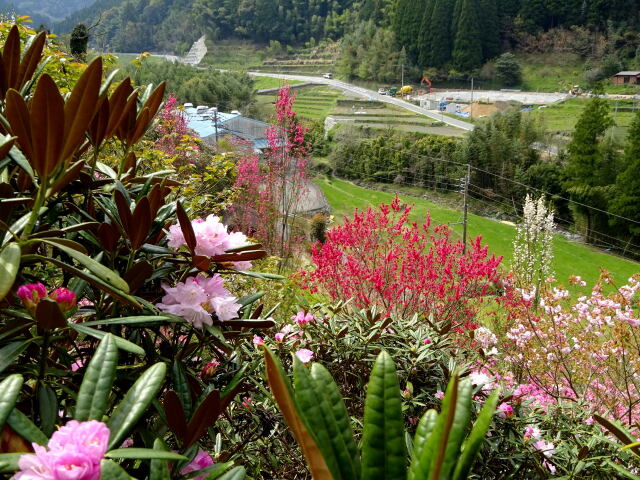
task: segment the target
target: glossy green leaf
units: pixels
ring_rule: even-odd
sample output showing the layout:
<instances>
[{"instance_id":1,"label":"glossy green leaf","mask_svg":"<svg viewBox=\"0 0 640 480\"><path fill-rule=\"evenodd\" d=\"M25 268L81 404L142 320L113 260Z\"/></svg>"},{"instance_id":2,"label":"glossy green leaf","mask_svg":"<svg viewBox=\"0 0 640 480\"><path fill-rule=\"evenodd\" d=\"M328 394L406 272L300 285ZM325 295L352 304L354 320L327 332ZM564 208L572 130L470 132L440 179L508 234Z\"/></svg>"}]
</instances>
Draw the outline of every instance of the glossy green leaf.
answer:
<instances>
[{"instance_id":1,"label":"glossy green leaf","mask_svg":"<svg viewBox=\"0 0 640 480\"><path fill-rule=\"evenodd\" d=\"M172 371L173 381L176 394L177 394L183 409L185 417L187 420L191 417L193 410L193 405L191 393L191 389L189 384L184 366L181 361L177 359L173 362Z\"/></svg>"},{"instance_id":2,"label":"glossy green leaf","mask_svg":"<svg viewBox=\"0 0 640 480\"><path fill-rule=\"evenodd\" d=\"M444 456L441 469L440 478L450 478L453 472L460 455L460 451L463 441L466 436L471 414L471 403L472 385L470 379L464 379L459 381L456 405L452 424L447 436Z\"/></svg>"},{"instance_id":3,"label":"glossy green leaf","mask_svg":"<svg viewBox=\"0 0 640 480\"><path fill-rule=\"evenodd\" d=\"M136 459L152 459L175 460L187 460L187 457L184 456L177 453L155 449L137 448L124 448L120 449L116 449L108 451L105 456L109 458Z\"/></svg>"},{"instance_id":4,"label":"glossy green leaf","mask_svg":"<svg viewBox=\"0 0 640 480\"><path fill-rule=\"evenodd\" d=\"M485 438L485 436L491 424L492 418L495 412L499 397L499 391L495 390L485 402L463 447L462 453L453 474L452 480L464 480L468 477L474 461Z\"/></svg>"},{"instance_id":5,"label":"glossy green leaf","mask_svg":"<svg viewBox=\"0 0 640 480\"><path fill-rule=\"evenodd\" d=\"M15 235L19 235L22 231L28 222L31 215L30 212L21 217L10 226L9 232L6 232L2 242L2 246L6 245L13 237L11 233ZM47 210L46 206L40 209L39 215L43 215Z\"/></svg>"},{"instance_id":6,"label":"glossy green leaf","mask_svg":"<svg viewBox=\"0 0 640 480\"><path fill-rule=\"evenodd\" d=\"M47 385L40 385L37 392L38 404L40 416L40 425L42 430L45 435L49 436L53 433L58 416L58 402L55 393L51 387Z\"/></svg>"},{"instance_id":7,"label":"glossy green leaf","mask_svg":"<svg viewBox=\"0 0 640 480\"><path fill-rule=\"evenodd\" d=\"M286 278L280 275L267 273L248 271L237 271L236 273L247 276L262 279L284 280Z\"/></svg>"},{"instance_id":8,"label":"glossy green leaf","mask_svg":"<svg viewBox=\"0 0 640 480\"><path fill-rule=\"evenodd\" d=\"M10 364L14 362L27 347L32 340L26 340L24 341L20 341L12 342L4 346L0 351L0 372L4 371Z\"/></svg>"},{"instance_id":9,"label":"glossy green leaf","mask_svg":"<svg viewBox=\"0 0 640 480\"><path fill-rule=\"evenodd\" d=\"M119 445L126 437L131 430L142 416L162 386L166 373L166 365L163 363L156 363L142 374L129 390L112 415L107 425L111 433L109 444L109 448Z\"/></svg>"},{"instance_id":10,"label":"glossy green leaf","mask_svg":"<svg viewBox=\"0 0 640 480\"><path fill-rule=\"evenodd\" d=\"M615 478L623 478L631 480L640 480L640 476L634 474L625 468L610 460L606 460L606 464L610 467L614 469L620 476Z\"/></svg>"},{"instance_id":11,"label":"glossy green leaf","mask_svg":"<svg viewBox=\"0 0 640 480\"><path fill-rule=\"evenodd\" d=\"M360 473L360 464L358 451L353 436L349 416L337 386L329 373L325 368L318 364L313 365L310 373L307 369L298 359L294 357L294 375L296 403L299 411L309 430L314 437L335 480L344 479L358 478Z\"/></svg>"},{"instance_id":12,"label":"glossy green leaf","mask_svg":"<svg viewBox=\"0 0 640 480\"><path fill-rule=\"evenodd\" d=\"M116 288L126 293L129 293L129 286L125 280L120 277L117 273L92 258L73 249L54 242L43 240L43 243L47 243L62 251L82 265L99 278Z\"/></svg>"},{"instance_id":13,"label":"glossy green leaf","mask_svg":"<svg viewBox=\"0 0 640 480\"><path fill-rule=\"evenodd\" d=\"M0 300L2 300L9 292L15 281L19 269L21 257L21 247L16 243L8 243L0 252Z\"/></svg>"},{"instance_id":14,"label":"glossy green leaf","mask_svg":"<svg viewBox=\"0 0 640 480\"><path fill-rule=\"evenodd\" d=\"M100 471L102 479L117 480L134 480L120 465L112 460L108 459L101 460L101 469Z\"/></svg>"},{"instance_id":15,"label":"glossy green leaf","mask_svg":"<svg viewBox=\"0 0 640 480\"><path fill-rule=\"evenodd\" d=\"M25 415L17 409L15 407L7 417L6 424L8 425L17 433L30 443L36 443L40 445L46 445L48 441L47 436Z\"/></svg>"},{"instance_id":16,"label":"glossy green leaf","mask_svg":"<svg viewBox=\"0 0 640 480\"><path fill-rule=\"evenodd\" d=\"M143 316L135 316L98 320L81 323L84 326L113 325L137 325L144 324L167 323L177 323L185 321L179 317L166 315L160 315L156 316L148 315Z\"/></svg>"},{"instance_id":17,"label":"glossy green leaf","mask_svg":"<svg viewBox=\"0 0 640 480\"><path fill-rule=\"evenodd\" d=\"M454 420L458 398L458 391L459 379L458 375L453 375L450 380L442 402L442 409L439 415L430 438L425 448L433 452L430 468L429 479L434 480L439 480L444 477L441 473L444 462L448 439Z\"/></svg>"},{"instance_id":18,"label":"glossy green leaf","mask_svg":"<svg viewBox=\"0 0 640 480\"><path fill-rule=\"evenodd\" d=\"M184 476L184 479L188 479L196 477L200 475L207 475L203 478L206 480L213 480L218 479L222 476L232 467L234 463L233 461L222 463L217 463L205 468L188 474Z\"/></svg>"},{"instance_id":19,"label":"glossy green leaf","mask_svg":"<svg viewBox=\"0 0 640 480\"><path fill-rule=\"evenodd\" d=\"M0 473L13 473L19 469L18 463L20 458L24 453L0 453Z\"/></svg>"},{"instance_id":20,"label":"glossy green leaf","mask_svg":"<svg viewBox=\"0 0 640 480\"><path fill-rule=\"evenodd\" d=\"M19 374L13 374L4 379L0 384L0 432L15 405L23 383L23 377Z\"/></svg>"},{"instance_id":21,"label":"glossy green leaf","mask_svg":"<svg viewBox=\"0 0 640 480\"><path fill-rule=\"evenodd\" d=\"M278 406L295 438L302 450L314 480L332 480L332 476L316 443L301 418L296 405L293 389L279 359L266 346L262 347L266 366L265 368L270 389Z\"/></svg>"},{"instance_id":22,"label":"glossy green leaf","mask_svg":"<svg viewBox=\"0 0 640 480\"><path fill-rule=\"evenodd\" d=\"M242 480L246 478L246 472L244 467L239 466L234 468L220 477L219 476L220 480ZM209 480L208 476L205 480ZM212 478L217 478L216 476Z\"/></svg>"},{"instance_id":23,"label":"glossy green leaf","mask_svg":"<svg viewBox=\"0 0 640 480\"><path fill-rule=\"evenodd\" d=\"M169 465L167 461L163 459L152 459L150 463L150 471L149 480L171 480ZM154 450L165 452L168 452L168 448L161 438L156 438L153 446Z\"/></svg>"},{"instance_id":24,"label":"glossy green leaf","mask_svg":"<svg viewBox=\"0 0 640 480\"><path fill-rule=\"evenodd\" d=\"M122 350L138 355L144 355L144 350L137 345L129 341L117 336L113 335L113 338L117 347ZM109 333L88 327L81 324L69 324L69 326L80 333L96 338L101 339Z\"/></svg>"},{"instance_id":25,"label":"glossy green leaf","mask_svg":"<svg viewBox=\"0 0 640 480\"><path fill-rule=\"evenodd\" d=\"M438 416L436 410L430 409L422 417L417 427L414 439L412 458L408 474L408 480L419 480L428 478L431 465L431 461L433 452L425 448L429 440L435 426Z\"/></svg>"},{"instance_id":26,"label":"glossy green leaf","mask_svg":"<svg viewBox=\"0 0 640 480\"><path fill-rule=\"evenodd\" d=\"M400 390L393 361L388 352L382 351L377 358L370 376L365 403L363 438L362 443L362 455L361 478L365 480L373 479L398 480L406 478L406 447L404 437L404 429L402 416Z\"/></svg>"},{"instance_id":27,"label":"glossy green leaf","mask_svg":"<svg viewBox=\"0 0 640 480\"><path fill-rule=\"evenodd\" d=\"M108 406L108 402L116 372L118 357L118 349L114 335L106 334L100 342L87 368L78 394L74 418L78 421L101 420Z\"/></svg>"}]
</instances>

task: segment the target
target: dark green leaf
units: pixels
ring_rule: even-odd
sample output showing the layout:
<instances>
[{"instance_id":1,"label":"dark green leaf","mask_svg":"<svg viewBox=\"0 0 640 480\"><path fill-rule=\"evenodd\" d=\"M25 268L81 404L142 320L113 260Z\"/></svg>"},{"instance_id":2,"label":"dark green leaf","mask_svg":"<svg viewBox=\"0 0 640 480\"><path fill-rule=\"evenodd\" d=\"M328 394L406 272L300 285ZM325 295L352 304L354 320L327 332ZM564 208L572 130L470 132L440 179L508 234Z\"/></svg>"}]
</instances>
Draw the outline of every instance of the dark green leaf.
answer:
<instances>
[{"instance_id":1,"label":"dark green leaf","mask_svg":"<svg viewBox=\"0 0 640 480\"><path fill-rule=\"evenodd\" d=\"M168 315L159 315L157 316L148 315L144 316L136 316L116 318L91 321L82 323L83 326L112 325L133 325L163 323L174 323L183 322L184 320L179 317Z\"/></svg>"},{"instance_id":2,"label":"dark green leaf","mask_svg":"<svg viewBox=\"0 0 640 480\"><path fill-rule=\"evenodd\" d=\"M57 399L52 388L47 385L41 385L38 389L37 395L39 408L41 427L42 430L45 435L49 436L53 433L57 419L58 407Z\"/></svg>"},{"instance_id":3,"label":"dark green leaf","mask_svg":"<svg viewBox=\"0 0 640 480\"><path fill-rule=\"evenodd\" d=\"M140 355L144 355L144 350L137 345L131 342L120 337L114 335L113 337L116 345L122 350L127 351L134 354ZM92 328L84 326L80 324L69 324L73 329L83 334L91 336L95 338L101 339L108 334L107 332L96 330Z\"/></svg>"},{"instance_id":4,"label":"dark green leaf","mask_svg":"<svg viewBox=\"0 0 640 480\"><path fill-rule=\"evenodd\" d=\"M239 466L234 468L219 478L222 480L242 480L246 478L246 472L243 466ZM212 478L217 478L216 476Z\"/></svg>"},{"instance_id":5,"label":"dark green leaf","mask_svg":"<svg viewBox=\"0 0 640 480\"><path fill-rule=\"evenodd\" d=\"M371 374L366 394L362 448L362 480L374 479L397 480L406 479L406 447L404 439L404 429L402 416L400 390L393 361L389 354L384 351L378 355Z\"/></svg>"},{"instance_id":6,"label":"dark green leaf","mask_svg":"<svg viewBox=\"0 0 640 480\"><path fill-rule=\"evenodd\" d=\"M19 468L18 464L20 457L25 453L0 453L0 473L11 473L16 472Z\"/></svg>"},{"instance_id":7,"label":"dark green leaf","mask_svg":"<svg viewBox=\"0 0 640 480\"><path fill-rule=\"evenodd\" d=\"M431 435L438 417L436 410L430 409L423 416L420 421L416 430L413 448L412 460L408 474L408 480L419 480L428 478L431 466L431 461L433 453L425 448Z\"/></svg>"},{"instance_id":8,"label":"dark green leaf","mask_svg":"<svg viewBox=\"0 0 640 480\"><path fill-rule=\"evenodd\" d=\"M12 342L3 347L0 351L0 372L4 371L9 365L15 361L26 348L33 339L28 340Z\"/></svg>"},{"instance_id":9,"label":"dark green leaf","mask_svg":"<svg viewBox=\"0 0 640 480\"><path fill-rule=\"evenodd\" d=\"M109 397L115 377L118 359L118 350L114 335L106 334L102 339L87 367L78 395L75 412L74 419L80 421L101 420L107 408Z\"/></svg>"},{"instance_id":10,"label":"dark green leaf","mask_svg":"<svg viewBox=\"0 0 640 480\"><path fill-rule=\"evenodd\" d=\"M48 441L47 437L28 417L18 410L14 408L7 418L6 423L18 434L24 438L27 442L34 443L41 445L46 445Z\"/></svg>"},{"instance_id":11,"label":"dark green leaf","mask_svg":"<svg viewBox=\"0 0 640 480\"><path fill-rule=\"evenodd\" d=\"M145 371L129 390L112 415L107 425L111 433L110 437L109 448L119 445L126 437L131 430L142 416L162 386L166 373L166 365L163 363L157 363Z\"/></svg>"},{"instance_id":12,"label":"dark green leaf","mask_svg":"<svg viewBox=\"0 0 640 480\"><path fill-rule=\"evenodd\" d=\"M134 480L120 465L113 461L108 459L101 460L101 478L105 480Z\"/></svg>"}]
</instances>

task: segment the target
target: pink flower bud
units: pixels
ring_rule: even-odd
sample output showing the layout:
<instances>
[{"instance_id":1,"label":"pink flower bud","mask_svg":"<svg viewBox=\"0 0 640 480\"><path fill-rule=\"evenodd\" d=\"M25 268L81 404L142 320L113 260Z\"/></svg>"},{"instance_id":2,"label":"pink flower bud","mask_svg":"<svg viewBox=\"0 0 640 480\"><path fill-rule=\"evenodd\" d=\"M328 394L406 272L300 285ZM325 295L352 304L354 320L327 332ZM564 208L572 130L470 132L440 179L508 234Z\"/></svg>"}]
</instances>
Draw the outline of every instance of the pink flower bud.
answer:
<instances>
[{"instance_id":1,"label":"pink flower bud","mask_svg":"<svg viewBox=\"0 0 640 480\"><path fill-rule=\"evenodd\" d=\"M219 363L217 360L213 360L204 366L201 372L201 376L202 380L208 380L212 378L218 369Z\"/></svg>"},{"instance_id":2,"label":"pink flower bud","mask_svg":"<svg viewBox=\"0 0 640 480\"><path fill-rule=\"evenodd\" d=\"M66 313L72 310L76 305L76 297L75 292L71 291L66 288L62 287L58 287L50 294L50 298L57 302L63 312Z\"/></svg>"},{"instance_id":3,"label":"pink flower bud","mask_svg":"<svg viewBox=\"0 0 640 480\"><path fill-rule=\"evenodd\" d=\"M46 288L43 284L38 282L39 283L26 284L19 287L17 291L17 296L21 299L26 310L33 316L35 312L37 305L41 299L47 296Z\"/></svg>"},{"instance_id":4,"label":"pink flower bud","mask_svg":"<svg viewBox=\"0 0 640 480\"><path fill-rule=\"evenodd\" d=\"M423 340L423 344L431 344L432 342L433 341L429 338L426 338Z\"/></svg>"},{"instance_id":5,"label":"pink flower bud","mask_svg":"<svg viewBox=\"0 0 640 480\"><path fill-rule=\"evenodd\" d=\"M444 398L444 392L440 391L439 391L435 393L435 398L441 400Z\"/></svg>"},{"instance_id":6,"label":"pink flower bud","mask_svg":"<svg viewBox=\"0 0 640 480\"><path fill-rule=\"evenodd\" d=\"M264 343L264 342L263 338L258 336L254 336L253 339L253 344L257 346L258 346Z\"/></svg>"}]
</instances>

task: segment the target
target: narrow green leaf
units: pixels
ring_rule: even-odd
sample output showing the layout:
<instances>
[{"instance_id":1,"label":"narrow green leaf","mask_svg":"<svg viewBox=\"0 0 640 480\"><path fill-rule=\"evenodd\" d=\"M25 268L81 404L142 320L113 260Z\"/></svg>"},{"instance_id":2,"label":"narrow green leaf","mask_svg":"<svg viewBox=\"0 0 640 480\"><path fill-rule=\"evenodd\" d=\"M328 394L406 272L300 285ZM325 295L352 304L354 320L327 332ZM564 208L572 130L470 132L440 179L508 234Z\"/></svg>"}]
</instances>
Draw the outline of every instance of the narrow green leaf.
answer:
<instances>
[{"instance_id":1,"label":"narrow green leaf","mask_svg":"<svg viewBox=\"0 0 640 480\"><path fill-rule=\"evenodd\" d=\"M2 244L3 246L13 239L12 233L15 235L19 235L22 231L28 222L31 215L30 212L21 217L10 226L9 232L6 233L3 239ZM39 212L39 215L43 215L47 211L47 207L42 207Z\"/></svg>"},{"instance_id":2,"label":"narrow green leaf","mask_svg":"<svg viewBox=\"0 0 640 480\"><path fill-rule=\"evenodd\" d=\"M175 460L187 460L187 457L180 454L162 450L141 448L123 448L121 449L116 449L108 451L105 456L109 458L136 459L152 459Z\"/></svg>"},{"instance_id":3,"label":"narrow green leaf","mask_svg":"<svg viewBox=\"0 0 640 480\"><path fill-rule=\"evenodd\" d=\"M364 424L362 446L362 459L361 476L362 480L376 479L397 480L406 478L406 447L404 439L404 429L402 417L400 390L393 361L388 352L382 351L376 359L369 381L365 403Z\"/></svg>"},{"instance_id":4,"label":"narrow green leaf","mask_svg":"<svg viewBox=\"0 0 640 480\"><path fill-rule=\"evenodd\" d=\"M463 446L462 453L454 471L452 480L464 480L468 477L474 461L489 429L499 398L499 392L496 388L486 401L477 418L470 434Z\"/></svg>"},{"instance_id":5,"label":"narrow green leaf","mask_svg":"<svg viewBox=\"0 0 640 480\"><path fill-rule=\"evenodd\" d=\"M147 315L145 316L135 316L116 318L91 321L82 323L83 326L114 325L137 325L144 324L167 323L177 323L185 321L179 317L166 315L159 315L157 316Z\"/></svg>"},{"instance_id":6,"label":"narrow green leaf","mask_svg":"<svg viewBox=\"0 0 640 480\"><path fill-rule=\"evenodd\" d=\"M109 397L115 377L118 359L118 349L114 335L106 334L100 342L87 368L78 394L74 418L78 421L101 420L107 408Z\"/></svg>"},{"instance_id":7,"label":"narrow green leaf","mask_svg":"<svg viewBox=\"0 0 640 480\"><path fill-rule=\"evenodd\" d=\"M4 371L13 361L17 359L20 355L27 347L32 340L20 341L12 342L3 347L0 351L0 372Z\"/></svg>"},{"instance_id":8,"label":"narrow green leaf","mask_svg":"<svg viewBox=\"0 0 640 480\"><path fill-rule=\"evenodd\" d=\"M621 477L616 478L625 478L631 480L640 480L640 476L634 474L625 468L621 466L610 460L606 460L605 463L609 466L613 468Z\"/></svg>"},{"instance_id":9,"label":"narrow green leaf","mask_svg":"<svg viewBox=\"0 0 640 480\"><path fill-rule=\"evenodd\" d=\"M2 300L9 292L15 281L19 269L21 257L21 247L16 243L9 243L0 252L0 300Z\"/></svg>"},{"instance_id":10,"label":"narrow green leaf","mask_svg":"<svg viewBox=\"0 0 640 480\"><path fill-rule=\"evenodd\" d=\"M100 471L102 479L117 480L134 480L121 466L112 460L106 459L101 461L101 469Z\"/></svg>"},{"instance_id":11,"label":"narrow green leaf","mask_svg":"<svg viewBox=\"0 0 640 480\"><path fill-rule=\"evenodd\" d=\"M16 164L26 172L35 184L37 184L35 174L31 165L24 155L18 148L14 146L11 149L8 155Z\"/></svg>"},{"instance_id":12,"label":"narrow green leaf","mask_svg":"<svg viewBox=\"0 0 640 480\"><path fill-rule=\"evenodd\" d=\"M242 480L246 478L246 472L244 467L239 466L234 468L219 478L222 480ZM206 480L210 479L208 476ZM212 477L215 478L217 477Z\"/></svg>"},{"instance_id":13,"label":"narrow green leaf","mask_svg":"<svg viewBox=\"0 0 640 480\"><path fill-rule=\"evenodd\" d=\"M4 379L0 384L0 431L1 431L10 413L14 407L21 389L23 382L23 377L19 374L13 374Z\"/></svg>"},{"instance_id":14,"label":"narrow green leaf","mask_svg":"<svg viewBox=\"0 0 640 480\"><path fill-rule=\"evenodd\" d=\"M237 273L243 275L256 278L263 279L283 280L286 278L280 275L267 273L248 271L237 271Z\"/></svg>"},{"instance_id":15,"label":"narrow green leaf","mask_svg":"<svg viewBox=\"0 0 640 480\"><path fill-rule=\"evenodd\" d=\"M53 433L57 419L58 403L55 393L52 388L47 385L40 385L37 392L37 396L40 416L41 429L45 435L49 436Z\"/></svg>"},{"instance_id":16,"label":"narrow green leaf","mask_svg":"<svg viewBox=\"0 0 640 480\"><path fill-rule=\"evenodd\" d=\"M150 463L150 471L149 480L171 480L171 477L168 462L162 459L152 459ZM154 442L153 448L158 451L165 452L169 451L166 445L161 438L156 438Z\"/></svg>"},{"instance_id":17,"label":"narrow green leaf","mask_svg":"<svg viewBox=\"0 0 640 480\"><path fill-rule=\"evenodd\" d=\"M430 440L425 448L432 450L434 452L432 459L430 470L430 480L439 480L446 477L441 475L443 465L445 461L445 454L449 436L455 417L458 394L459 376L455 373L450 380L442 402L442 410L436 422Z\"/></svg>"},{"instance_id":18,"label":"narrow green leaf","mask_svg":"<svg viewBox=\"0 0 640 480\"><path fill-rule=\"evenodd\" d=\"M112 415L107 425L111 433L110 437L109 448L112 448L122 442L144 413L162 386L166 373L166 365L163 363L157 363L145 371L129 390Z\"/></svg>"},{"instance_id":19,"label":"narrow green leaf","mask_svg":"<svg viewBox=\"0 0 640 480\"><path fill-rule=\"evenodd\" d=\"M296 401L301 415L307 424L308 430L314 435L335 480L344 479L358 478L360 474L360 465L359 454L354 439L349 416L338 387L328 371L319 364L313 364L309 373L307 369L298 359L294 357L294 379L296 387Z\"/></svg>"},{"instance_id":20,"label":"narrow green leaf","mask_svg":"<svg viewBox=\"0 0 640 480\"><path fill-rule=\"evenodd\" d=\"M118 336L113 335L114 341L118 348L125 351L138 355L144 355L145 352L142 348L135 344ZM81 324L69 324L69 326L80 333L96 338L101 339L109 333L88 327Z\"/></svg>"},{"instance_id":21,"label":"narrow green leaf","mask_svg":"<svg viewBox=\"0 0 640 480\"><path fill-rule=\"evenodd\" d=\"M266 293L267 292L256 292L256 293L249 295L243 297L238 300L238 303L244 307L245 306L252 304L259 299L263 297Z\"/></svg>"},{"instance_id":22,"label":"narrow green leaf","mask_svg":"<svg viewBox=\"0 0 640 480\"><path fill-rule=\"evenodd\" d=\"M28 443L36 443L40 445L46 445L48 441L47 436L25 415L17 409L15 407L7 417L6 424L8 425L18 434L24 438Z\"/></svg>"},{"instance_id":23,"label":"narrow green leaf","mask_svg":"<svg viewBox=\"0 0 640 480\"><path fill-rule=\"evenodd\" d=\"M173 364L172 369L172 373L175 390L182 405L185 416L187 420L191 417L193 410L193 406L190 387L184 366L180 360L176 359Z\"/></svg>"},{"instance_id":24,"label":"narrow green leaf","mask_svg":"<svg viewBox=\"0 0 640 480\"><path fill-rule=\"evenodd\" d=\"M0 473L13 473L19 469L18 463L21 456L26 453L0 453Z\"/></svg>"},{"instance_id":25,"label":"narrow green leaf","mask_svg":"<svg viewBox=\"0 0 640 480\"><path fill-rule=\"evenodd\" d=\"M90 257L73 249L54 242L43 240L43 242L53 246L62 251L82 265L99 278L116 288L126 293L129 293L129 284L123 279L117 273Z\"/></svg>"},{"instance_id":26,"label":"narrow green leaf","mask_svg":"<svg viewBox=\"0 0 640 480\"><path fill-rule=\"evenodd\" d=\"M470 379L464 379L459 382L453 422L447 436L446 447L440 477L443 478L450 478L460 456L460 451L463 441L466 436L471 414L471 401L472 385Z\"/></svg>"},{"instance_id":27,"label":"narrow green leaf","mask_svg":"<svg viewBox=\"0 0 640 480\"><path fill-rule=\"evenodd\" d=\"M433 431L439 414L434 409L430 409L424 414L419 423L414 438L412 459L408 474L408 480L420 480L428 478L430 470L433 451L428 450L425 448Z\"/></svg>"},{"instance_id":28,"label":"narrow green leaf","mask_svg":"<svg viewBox=\"0 0 640 480\"><path fill-rule=\"evenodd\" d=\"M191 472L183 477L186 479L190 479L202 475L207 475L203 478L206 480L214 480L219 478L223 475L232 467L234 463L233 461L222 463L218 463L197 471Z\"/></svg>"}]
</instances>

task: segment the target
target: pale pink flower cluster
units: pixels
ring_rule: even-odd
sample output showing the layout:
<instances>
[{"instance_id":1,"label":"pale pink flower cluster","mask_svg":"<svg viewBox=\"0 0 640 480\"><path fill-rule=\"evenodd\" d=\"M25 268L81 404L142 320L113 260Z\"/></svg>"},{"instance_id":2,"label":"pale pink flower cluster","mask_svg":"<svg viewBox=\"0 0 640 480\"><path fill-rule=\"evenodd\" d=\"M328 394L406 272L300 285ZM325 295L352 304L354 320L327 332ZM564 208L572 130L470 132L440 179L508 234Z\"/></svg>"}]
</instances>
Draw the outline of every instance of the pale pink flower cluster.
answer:
<instances>
[{"instance_id":1,"label":"pale pink flower cluster","mask_svg":"<svg viewBox=\"0 0 640 480\"><path fill-rule=\"evenodd\" d=\"M163 283L162 287L167 294L162 298L162 302L156 305L159 309L183 318L197 328L201 328L205 325L212 325L212 312L216 315L219 321L225 321L236 318L241 307L236 297L232 296L229 291L225 289L222 277L218 273L208 278L202 274L195 277L190 277L184 282L180 282L173 288Z\"/></svg>"},{"instance_id":2,"label":"pale pink flower cluster","mask_svg":"<svg viewBox=\"0 0 640 480\"><path fill-rule=\"evenodd\" d=\"M543 466L547 468L552 474L556 472L556 467L550 462L546 459L550 459L555 453L555 445L551 442L547 442L541 439L533 443L533 447L544 455L545 459L543 462Z\"/></svg>"},{"instance_id":3,"label":"pale pink flower cluster","mask_svg":"<svg viewBox=\"0 0 640 480\"><path fill-rule=\"evenodd\" d=\"M37 306L41 300L48 296L57 303L64 314L70 311L76 306L76 297L75 292L69 290L63 287L58 287L48 294L45 285L39 283L26 284L19 287L17 291L17 296L22 300L23 305L30 315L34 316Z\"/></svg>"},{"instance_id":4,"label":"pale pink flower cluster","mask_svg":"<svg viewBox=\"0 0 640 480\"><path fill-rule=\"evenodd\" d=\"M540 439L541 435L541 432L539 428L535 426L526 426L524 430L524 435L523 435L525 439L531 439L536 440Z\"/></svg>"},{"instance_id":5,"label":"pale pink flower cluster","mask_svg":"<svg viewBox=\"0 0 640 480\"><path fill-rule=\"evenodd\" d=\"M187 475L190 473L199 471L215 464L215 463L209 454L203 450L199 450L193 460L186 466L181 469L180 472L181 475ZM205 473L191 478L194 480L204 480L210 473Z\"/></svg>"},{"instance_id":6,"label":"pale pink flower cluster","mask_svg":"<svg viewBox=\"0 0 640 480\"><path fill-rule=\"evenodd\" d=\"M72 420L53 434L46 448L33 443L35 454L22 455L19 460L20 471L14 476L14 480L100 480L100 463L106 453L110 432L104 423L93 420L85 422L79 422Z\"/></svg>"},{"instance_id":7,"label":"pale pink flower cluster","mask_svg":"<svg viewBox=\"0 0 640 480\"><path fill-rule=\"evenodd\" d=\"M634 407L640 399L640 376L634 366L640 362L640 317L634 307L640 284L637 278L630 278L627 284L606 294L600 285L596 285L590 294L571 299L568 291L559 287L545 289L539 297L539 309L532 308L531 299L533 292L522 292L522 303L510 308L511 324L502 347L508 369L517 368L529 374L528 384L510 386L519 389L518 394L524 396L535 395L534 402L541 406L568 400L582 402L590 412L612 417L628 424L640 423L640 411ZM582 286L582 279L573 276L571 283Z\"/></svg>"},{"instance_id":8,"label":"pale pink flower cluster","mask_svg":"<svg viewBox=\"0 0 640 480\"><path fill-rule=\"evenodd\" d=\"M209 257L223 254L228 250L243 246L248 243L247 238L242 232L233 232L229 233L227 226L222 223L219 217L210 214L205 220L199 219L194 219L191 223L196 239L195 254ZM167 236L169 246L175 248L179 248L186 244L180 223L170 226ZM240 262L234 262L234 268L241 270L246 270L251 268L251 262L245 261Z\"/></svg>"},{"instance_id":9,"label":"pale pink flower cluster","mask_svg":"<svg viewBox=\"0 0 640 480\"><path fill-rule=\"evenodd\" d=\"M512 417L514 414L514 410L512 406L510 404L506 403L501 403L498 407L497 412L499 417L503 418Z\"/></svg>"}]
</instances>

